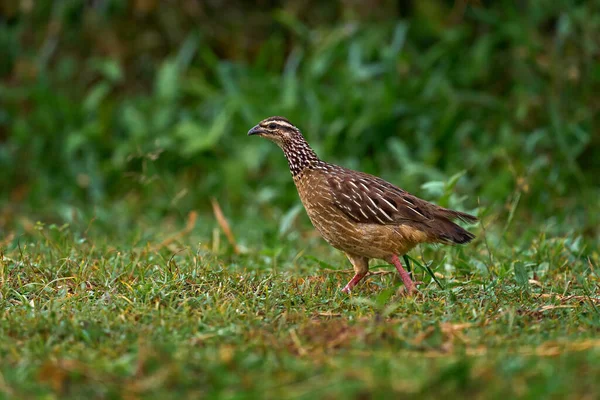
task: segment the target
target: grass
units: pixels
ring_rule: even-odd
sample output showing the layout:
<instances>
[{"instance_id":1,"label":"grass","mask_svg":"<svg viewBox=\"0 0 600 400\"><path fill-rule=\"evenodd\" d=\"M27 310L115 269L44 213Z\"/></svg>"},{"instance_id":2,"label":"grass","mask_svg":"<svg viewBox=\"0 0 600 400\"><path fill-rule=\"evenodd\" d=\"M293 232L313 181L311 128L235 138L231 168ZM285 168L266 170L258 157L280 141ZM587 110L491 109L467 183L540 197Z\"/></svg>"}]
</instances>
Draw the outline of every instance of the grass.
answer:
<instances>
[{"instance_id":1,"label":"grass","mask_svg":"<svg viewBox=\"0 0 600 400\"><path fill-rule=\"evenodd\" d=\"M391 397L594 398L600 394L600 252L600 134L599 0L558 2L462 1L307 2L305 7L249 8L245 1L224 10L201 9L186 1L186 7L170 7L166 2L105 0L24 3L4 6L0 38L0 398L385 398ZM246 138L245 131L268 115L284 115L298 125L323 159L378 175L429 201L478 214L483 223L470 227L478 239L464 247L422 246L410 253L417 280L423 281L419 296L407 298L393 268L380 263L350 297L339 292L352 275L347 259L320 240L304 215L281 153L269 142Z\"/></svg>"},{"instance_id":2,"label":"grass","mask_svg":"<svg viewBox=\"0 0 600 400\"><path fill-rule=\"evenodd\" d=\"M513 249L480 236L471 246L450 248L425 247L412 255L418 262L432 262L444 290L434 283L430 276L417 267L417 278L425 282L418 297L403 297L402 284L389 265L372 266L374 273L349 297L339 291L352 274L345 259L317 238L302 217L290 221L294 236L279 236L273 227L260 226L280 244L271 248L258 240L237 244L239 255L218 231L218 225L212 217L192 214L186 220L155 223L143 218L130 230L111 237L92 221L87 225L62 226L27 223L24 234L4 244L0 267L0 302L3 312L0 322L0 390L7 396L57 398L197 398L301 398L376 397L409 395L421 398L447 396L583 398L600 391L597 377L600 372L600 306L597 250L589 251L582 241L540 235L520 249ZM259 222L250 220L230 223L236 240L244 239L235 233L250 231Z\"/></svg>"}]
</instances>

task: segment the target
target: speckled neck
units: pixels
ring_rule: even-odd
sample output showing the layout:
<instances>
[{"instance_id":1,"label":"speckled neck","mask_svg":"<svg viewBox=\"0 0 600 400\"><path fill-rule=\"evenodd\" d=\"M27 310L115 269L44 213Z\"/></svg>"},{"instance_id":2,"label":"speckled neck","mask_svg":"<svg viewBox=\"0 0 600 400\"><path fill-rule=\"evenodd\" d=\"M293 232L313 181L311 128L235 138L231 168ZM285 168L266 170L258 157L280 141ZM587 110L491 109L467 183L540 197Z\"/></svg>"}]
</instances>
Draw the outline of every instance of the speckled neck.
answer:
<instances>
[{"instance_id":1,"label":"speckled neck","mask_svg":"<svg viewBox=\"0 0 600 400\"><path fill-rule=\"evenodd\" d=\"M319 158L302 136L290 141L283 143L282 148L289 165L290 171L294 177L298 175L306 168L315 163L319 162Z\"/></svg>"}]
</instances>

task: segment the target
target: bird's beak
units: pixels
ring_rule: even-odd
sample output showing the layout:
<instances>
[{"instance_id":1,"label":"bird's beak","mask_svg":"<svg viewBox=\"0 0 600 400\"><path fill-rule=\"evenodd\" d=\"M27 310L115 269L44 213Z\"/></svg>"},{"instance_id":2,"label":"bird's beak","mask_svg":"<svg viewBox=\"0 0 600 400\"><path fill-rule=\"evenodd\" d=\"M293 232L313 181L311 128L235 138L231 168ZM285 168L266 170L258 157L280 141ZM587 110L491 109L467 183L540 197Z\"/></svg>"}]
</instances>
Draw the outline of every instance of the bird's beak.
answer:
<instances>
[{"instance_id":1,"label":"bird's beak","mask_svg":"<svg viewBox=\"0 0 600 400\"><path fill-rule=\"evenodd\" d=\"M249 132L248 130L248 135L256 135L262 133L263 133L263 129L258 125L255 125Z\"/></svg>"}]
</instances>

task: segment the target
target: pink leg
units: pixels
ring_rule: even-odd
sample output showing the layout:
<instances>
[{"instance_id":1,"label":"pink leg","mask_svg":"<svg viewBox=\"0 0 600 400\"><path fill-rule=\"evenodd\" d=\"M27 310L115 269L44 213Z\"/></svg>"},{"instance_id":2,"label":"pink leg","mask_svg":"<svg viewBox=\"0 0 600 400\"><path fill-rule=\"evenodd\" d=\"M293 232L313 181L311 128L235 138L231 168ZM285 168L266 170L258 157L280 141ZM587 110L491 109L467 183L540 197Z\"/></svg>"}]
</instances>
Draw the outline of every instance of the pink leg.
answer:
<instances>
[{"instance_id":1,"label":"pink leg","mask_svg":"<svg viewBox=\"0 0 600 400\"><path fill-rule=\"evenodd\" d=\"M415 289L415 285L411 279L409 274L408 273L403 267L397 255L393 255L391 258L391 261L394 265L399 273L404 284L406 288L408 294L412 294Z\"/></svg>"},{"instance_id":2,"label":"pink leg","mask_svg":"<svg viewBox=\"0 0 600 400\"><path fill-rule=\"evenodd\" d=\"M359 282L368 274L369 266L368 268L369 259L365 257L355 255L347 253L345 253L349 260L352 264L354 269L355 275L347 284L342 290L345 293L349 293L354 287Z\"/></svg>"},{"instance_id":3,"label":"pink leg","mask_svg":"<svg viewBox=\"0 0 600 400\"><path fill-rule=\"evenodd\" d=\"M366 272L362 273L358 273L354 275L354 276L347 284L342 290L342 292L347 293L349 293L359 281L363 279L367 274Z\"/></svg>"}]
</instances>

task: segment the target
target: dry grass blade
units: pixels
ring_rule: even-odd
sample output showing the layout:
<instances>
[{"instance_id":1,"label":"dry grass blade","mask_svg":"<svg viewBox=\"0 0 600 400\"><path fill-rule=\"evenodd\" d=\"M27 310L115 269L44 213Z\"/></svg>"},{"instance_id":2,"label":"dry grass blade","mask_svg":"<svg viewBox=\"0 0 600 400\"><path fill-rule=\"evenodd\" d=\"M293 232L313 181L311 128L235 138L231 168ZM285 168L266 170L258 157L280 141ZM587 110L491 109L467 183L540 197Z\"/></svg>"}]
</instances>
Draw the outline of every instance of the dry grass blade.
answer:
<instances>
[{"instance_id":1,"label":"dry grass blade","mask_svg":"<svg viewBox=\"0 0 600 400\"><path fill-rule=\"evenodd\" d=\"M575 305L546 305L538 309L540 310L537 310L541 312L555 309L568 308L574 308L577 306Z\"/></svg>"},{"instance_id":2,"label":"dry grass blade","mask_svg":"<svg viewBox=\"0 0 600 400\"><path fill-rule=\"evenodd\" d=\"M196 211L191 211L188 216L185 228L164 240L157 246L159 248L166 247L172 243L176 240L184 236L193 230L197 219L198 215Z\"/></svg>"},{"instance_id":3,"label":"dry grass blade","mask_svg":"<svg viewBox=\"0 0 600 400\"><path fill-rule=\"evenodd\" d=\"M306 349L303 346L295 330L293 328L289 330L291 338L300 356L305 356L307 353Z\"/></svg>"},{"instance_id":4,"label":"dry grass blade","mask_svg":"<svg viewBox=\"0 0 600 400\"><path fill-rule=\"evenodd\" d=\"M211 202L214 214L217 221L219 225L225 234L229 242L233 248L234 254L240 254L240 250L236 242L235 238L228 222L224 215L218 202L215 198L211 198Z\"/></svg>"},{"instance_id":5,"label":"dry grass blade","mask_svg":"<svg viewBox=\"0 0 600 400\"><path fill-rule=\"evenodd\" d=\"M318 317L340 317L343 315L340 313L338 313L330 311L325 311L327 312L317 312L316 315Z\"/></svg>"},{"instance_id":6,"label":"dry grass blade","mask_svg":"<svg viewBox=\"0 0 600 400\"><path fill-rule=\"evenodd\" d=\"M587 339L581 341L567 342L549 341L544 343L533 349L522 348L519 352L520 354L529 355L534 355L542 357L553 357L558 356L567 352L575 352L588 351L600 347L600 340L592 339Z\"/></svg>"},{"instance_id":7,"label":"dry grass blade","mask_svg":"<svg viewBox=\"0 0 600 400\"><path fill-rule=\"evenodd\" d=\"M538 297L545 298L550 298L557 299L562 303L569 302L567 301L574 300L579 302L583 302L587 300L588 300L594 303L600 304L600 298L596 297L592 297L581 295L569 295L565 296L558 294L542 294Z\"/></svg>"}]
</instances>

